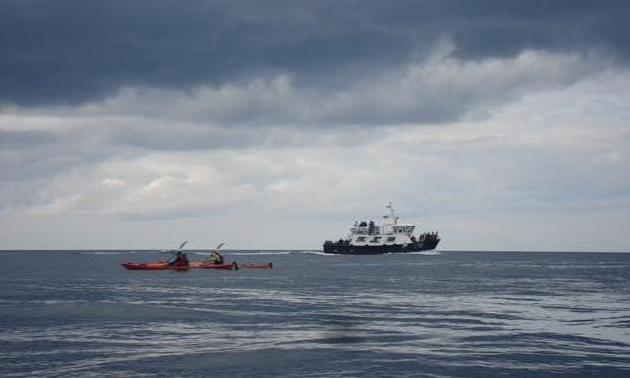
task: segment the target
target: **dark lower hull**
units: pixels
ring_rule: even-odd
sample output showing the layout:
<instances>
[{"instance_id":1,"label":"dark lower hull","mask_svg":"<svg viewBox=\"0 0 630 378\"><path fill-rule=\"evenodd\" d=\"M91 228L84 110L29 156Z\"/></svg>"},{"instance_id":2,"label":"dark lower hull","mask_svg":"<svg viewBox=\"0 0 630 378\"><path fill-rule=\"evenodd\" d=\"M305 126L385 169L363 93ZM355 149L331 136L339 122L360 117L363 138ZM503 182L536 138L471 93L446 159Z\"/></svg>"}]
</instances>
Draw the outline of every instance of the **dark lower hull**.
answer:
<instances>
[{"instance_id":1,"label":"dark lower hull","mask_svg":"<svg viewBox=\"0 0 630 378\"><path fill-rule=\"evenodd\" d=\"M396 253L407 253L431 250L435 249L441 239L437 238L429 238L425 240L405 245L352 245L343 241L334 242L328 241L324 243L323 248L324 253L337 254L347 254L366 255L373 254Z\"/></svg>"}]
</instances>

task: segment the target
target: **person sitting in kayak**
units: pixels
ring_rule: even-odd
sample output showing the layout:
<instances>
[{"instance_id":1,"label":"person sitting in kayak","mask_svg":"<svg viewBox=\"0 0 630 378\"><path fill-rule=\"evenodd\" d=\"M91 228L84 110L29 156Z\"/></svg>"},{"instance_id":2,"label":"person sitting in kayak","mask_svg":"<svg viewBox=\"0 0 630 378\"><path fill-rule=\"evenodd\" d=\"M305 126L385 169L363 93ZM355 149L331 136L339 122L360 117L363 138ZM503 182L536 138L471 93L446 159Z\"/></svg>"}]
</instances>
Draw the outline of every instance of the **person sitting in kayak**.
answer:
<instances>
[{"instance_id":1,"label":"person sitting in kayak","mask_svg":"<svg viewBox=\"0 0 630 378\"><path fill-rule=\"evenodd\" d=\"M224 259L222 255L216 250L214 251L213 251L209 257L208 256L207 262L211 264L220 265L224 263Z\"/></svg>"},{"instance_id":2,"label":"person sitting in kayak","mask_svg":"<svg viewBox=\"0 0 630 378\"><path fill-rule=\"evenodd\" d=\"M176 254L175 259L169 263L169 265L176 266L187 266L189 265L189 261L184 253L180 251L177 251Z\"/></svg>"}]
</instances>

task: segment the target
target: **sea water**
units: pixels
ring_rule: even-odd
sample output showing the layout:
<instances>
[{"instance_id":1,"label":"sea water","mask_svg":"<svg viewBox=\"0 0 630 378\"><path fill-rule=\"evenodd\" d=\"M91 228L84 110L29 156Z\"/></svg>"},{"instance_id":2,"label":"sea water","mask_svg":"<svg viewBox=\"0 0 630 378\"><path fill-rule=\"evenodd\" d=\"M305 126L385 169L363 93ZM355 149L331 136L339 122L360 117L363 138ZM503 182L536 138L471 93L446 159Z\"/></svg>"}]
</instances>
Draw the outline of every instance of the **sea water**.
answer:
<instances>
[{"instance_id":1,"label":"sea water","mask_svg":"<svg viewBox=\"0 0 630 378\"><path fill-rule=\"evenodd\" d=\"M367 256L335 256L306 251L226 251L226 261L274 263L272 270L124 271L120 261L149 262L165 257L152 251L0 251L0 377L207 377L329 377L333 376L356 377L563 377L567 376L630 377L630 254L615 253L453 252ZM202 258L191 252L191 259Z\"/></svg>"}]
</instances>

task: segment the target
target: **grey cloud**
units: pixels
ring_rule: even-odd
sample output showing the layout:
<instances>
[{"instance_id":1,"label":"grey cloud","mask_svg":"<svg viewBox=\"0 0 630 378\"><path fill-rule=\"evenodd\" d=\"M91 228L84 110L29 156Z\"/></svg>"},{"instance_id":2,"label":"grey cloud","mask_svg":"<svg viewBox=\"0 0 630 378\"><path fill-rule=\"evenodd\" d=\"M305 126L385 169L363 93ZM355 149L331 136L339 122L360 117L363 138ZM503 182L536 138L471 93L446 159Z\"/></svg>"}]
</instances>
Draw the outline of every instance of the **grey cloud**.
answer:
<instances>
[{"instance_id":1,"label":"grey cloud","mask_svg":"<svg viewBox=\"0 0 630 378\"><path fill-rule=\"evenodd\" d=\"M94 166L115 156L120 157L128 157L134 154L134 149L128 146L118 146L107 142L106 136L95 132L89 128L82 130L61 130L57 131L39 130L26 130L22 131L6 130L0 130L0 175L2 182L0 189L0 210L14 206L35 205L40 201L40 194L49 184L51 180L61 176L69 177L78 170ZM13 126L18 127L23 124L18 123Z\"/></svg>"},{"instance_id":2,"label":"grey cloud","mask_svg":"<svg viewBox=\"0 0 630 378\"><path fill-rule=\"evenodd\" d=\"M479 59L491 56L513 56L526 49L574 52L598 47L625 61L630 55L628 23L626 19L630 4L624 1L440 1L337 1L333 2L255 1L188 1L175 3L167 1L19 1L3 0L0 6L0 102L28 105L55 103L80 103L115 93L120 87L133 86L188 88L202 84L214 86L247 81L254 77L284 74L292 75L301 86L319 88L343 88L354 82L398 68L425 56L429 48L443 35L450 35L458 47L457 54L462 59Z\"/></svg>"},{"instance_id":3,"label":"grey cloud","mask_svg":"<svg viewBox=\"0 0 630 378\"><path fill-rule=\"evenodd\" d=\"M444 40L433 50L430 58L387 73L355 82L342 89L312 89L290 77L282 76L235 85L231 84L219 87L201 87L188 91L164 89L128 88L102 102L93 103L73 110L86 118L118 116L128 117L131 121L117 132L119 142L141 143L148 146L152 143L163 148L214 146L224 144L232 146L238 143L250 144L261 139L260 131L252 131L244 140L232 132L219 129L231 126L309 126L313 129L330 129L340 126L391 125L403 123L436 123L453 121L472 113L478 116L532 91L562 88L595 73L608 69L610 65L591 56L554 54L539 52L525 52L510 59L488 59L481 61L465 61L452 56L454 45L448 40ZM142 124L130 125L135 117L142 117Z\"/></svg>"},{"instance_id":4,"label":"grey cloud","mask_svg":"<svg viewBox=\"0 0 630 378\"><path fill-rule=\"evenodd\" d=\"M26 147L30 147L40 145L48 145L60 141L60 136L57 132L38 130L0 130L0 147L2 150L9 149L18 149Z\"/></svg>"},{"instance_id":5,"label":"grey cloud","mask_svg":"<svg viewBox=\"0 0 630 378\"><path fill-rule=\"evenodd\" d=\"M260 142L260 135L253 133L236 133L229 130L194 126L179 125L175 127L165 124L157 125L151 122L141 123L136 124L111 130L110 142L115 145L125 145L134 146L151 150L173 151L227 148L245 148Z\"/></svg>"},{"instance_id":6,"label":"grey cloud","mask_svg":"<svg viewBox=\"0 0 630 378\"><path fill-rule=\"evenodd\" d=\"M0 168L5 187L11 183L26 180L30 180L34 177L39 177L52 175L65 168L69 161L77 158L71 153L59 154L60 150L67 150L62 133L42 130L28 130L22 131L0 130Z\"/></svg>"}]
</instances>

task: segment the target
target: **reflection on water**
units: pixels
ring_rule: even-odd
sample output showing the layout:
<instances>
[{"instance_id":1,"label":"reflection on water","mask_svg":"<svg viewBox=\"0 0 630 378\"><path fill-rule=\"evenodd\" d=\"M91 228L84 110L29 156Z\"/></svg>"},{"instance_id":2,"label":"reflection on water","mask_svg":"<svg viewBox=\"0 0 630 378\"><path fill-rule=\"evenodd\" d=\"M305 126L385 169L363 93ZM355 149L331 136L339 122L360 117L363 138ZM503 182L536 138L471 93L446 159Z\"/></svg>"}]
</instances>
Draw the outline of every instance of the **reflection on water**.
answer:
<instances>
[{"instance_id":1,"label":"reflection on water","mask_svg":"<svg viewBox=\"0 0 630 378\"><path fill-rule=\"evenodd\" d=\"M250 271L131 272L120 269L119 260L150 260L151 254L84 254L63 260L68 264L57 270L49 269L45 259L59 258L52 253L36 255L42 264L29 270L33 257L21 254L3 266L0 302L0 372L5 376L203 376L210 367L214 375L299 376L363 375L454 376L556 376L575 375L626 376L630 373L630 255L446 253L432 256L406 255L326 258L312 254L298 253L274 255L274 270Z\"/></svg>"}]
</instances>

